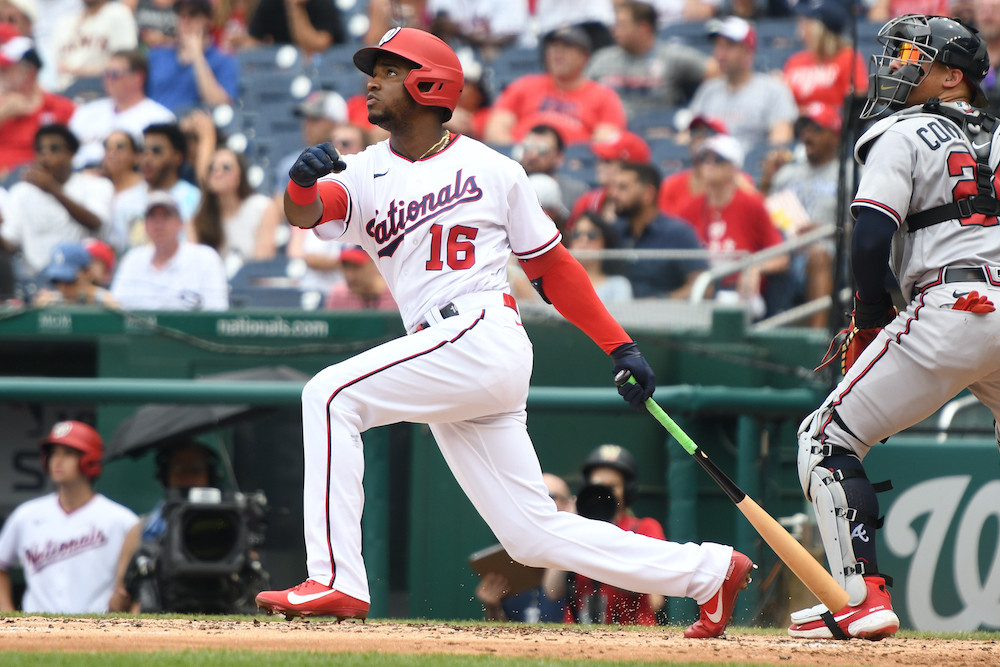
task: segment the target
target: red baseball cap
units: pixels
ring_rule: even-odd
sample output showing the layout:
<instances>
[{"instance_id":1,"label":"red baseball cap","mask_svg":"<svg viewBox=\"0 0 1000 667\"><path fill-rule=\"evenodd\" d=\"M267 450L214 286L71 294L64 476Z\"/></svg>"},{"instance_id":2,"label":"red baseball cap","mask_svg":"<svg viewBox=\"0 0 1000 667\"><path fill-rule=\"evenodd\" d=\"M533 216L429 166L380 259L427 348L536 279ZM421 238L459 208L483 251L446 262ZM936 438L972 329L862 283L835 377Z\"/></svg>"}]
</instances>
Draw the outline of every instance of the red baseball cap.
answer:
<instances>
[{"instance_id":1,"label":"red baseball cap","mask_svg":"<svg viewBox=\"0 0 1000 667\"><path fill-rule=\"evenodd\" d=\"M360 265L364 264L370 261L370 257L365 250L357 246L346 246L341 250L340 257L341 262L345 262Z\"/></svg>"},{"instance_id":2,"label":"red baseball cap","mask_svg":"<svg viewBox=\"0 0 1000 667\"><path fill-rule=\"evenodd\" d=\"M729 134L727 125L720 119L715 117L702 115L697 115L689 123L688 129L693 130L704 127L710 129L717 134Z\"/></svg>"},{"instance_id":3,"label":"red baseball cap","mask_svg":"<svg viewBox=\"0 0 1000 667\"><path fill-rule=\"evenodd\" d=\"M637 134L626 131L620 133L611 139L592 143L591 150L599 159L609 161L619 160L629 162L647 164L651 162L651 151L646 141Z\"/></svg>"},{"instance_id":4,"label":"red baseball cap","mask_svg":"<svg viewBox=\"0 0 1000 667\"><path fill-rule=\"evenodd\" d=\"M26 61L40 68L41 63L36 51L33 40L20 34L13 26L0 32L0 66L9 66Z\"/></svg>"},{"instance_id":5,"label":"red baseball cap","mask_svg":"<svg viewBox=\"0 0 1000 667\"><path fill-rule=\"evenodd\" d=\"M115 263L115 254L111 247L106 243L97 239L89 238L82 243L84 247L93 259L103 262L106 266L109 272L113 271Z\"/></svg>"},{"instance_id":6,"label":"red baseball cap","mask_svg":"<svg viewBox=\"0 0 1000 667\"><path fill-rule=\"evenodd\" d=\"M841 132L842 124L842 116L839 108L819 102L814 102L807 105L800 110L799 118L799 122L807 120L812 122L824 129L837 133Z\"/></svg>"}]
</instances>

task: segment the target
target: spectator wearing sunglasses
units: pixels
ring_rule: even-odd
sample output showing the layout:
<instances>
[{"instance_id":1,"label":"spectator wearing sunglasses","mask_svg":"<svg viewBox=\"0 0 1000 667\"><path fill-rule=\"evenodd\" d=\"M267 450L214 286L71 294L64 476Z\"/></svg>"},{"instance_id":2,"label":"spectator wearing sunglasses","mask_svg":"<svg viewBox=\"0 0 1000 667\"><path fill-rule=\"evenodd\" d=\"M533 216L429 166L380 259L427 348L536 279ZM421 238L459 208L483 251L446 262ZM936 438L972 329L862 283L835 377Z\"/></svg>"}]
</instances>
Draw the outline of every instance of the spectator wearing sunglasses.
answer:
<instances>
[{"instance_id":1,"label":"spectator wearing sunglasses","mask_svg":"<svg viewBox=\"0 0 1000 667\"><path fill-rule=\"evenodd\" d=\"M81 241L90 236L102 236L110 223L113 189L111 182L105 178L72 170L72 159L79 146L78 140L65 125L46 125L35 134L36 160L24 170L21 181L12 186L0 232L8 250L19 249L23 261L22 278L39 277L49 264L57 244L69 241Z\"/></svg>"},{"instance_id":2,"label":"spectator wearing sunglasses","mask_svg":"<svg viewBox=\"0 0 1000 667\"><path fill-rule=\"evenodd\" d=\"M230 272L234 272L243 262L257 258L257 240L263 214L272 203L272 199L255 191L248 181L247 174L248 163L245 157L228 148L221 148L216 150L209 167L199 207L192 220L187 237L194 242L207 245L215 249L223 258Z\"/></svg>"},{"instance_id":3,"label":"spectator wearing sunglasses","mask_svg":"<svg viewBox=\"0 0 1000 667\"><path fill-rule=\"evenodd\" d=\"M614 227L603 221L597 215L590 212L584 212L578 217L569 237L568 246L583 266L598 296L605 304L631 300L633 296L632 285L626 277L617 273L617 262L600 256L599 251L615 249L620 246L620 237Z\"/></svg>"},{"instance_id":4,"label":"spectator wearing sunglasses","mask_svg":"<svg viewBox=\"0 0 1000 667\"><path fill-rule=\"evenodd\" d=\"M147 193L147 184L138 167L142 151L140 142L128 132L116 130L110 133L104 144L103 172L111 181L114 188L111 223L106 238L116 253L121 254L130 247L142 242L132 243L129 236L134 229L141 230L143 226L145 204ZM139 239L145 239L144 229L139 235Z\"/></svg>"},{"instance_id":5,"label":"spectator wearing sunglasses","mask_svg":"<svg viewBox=\"0 0 1000 667\"><path fill-rule=\"evenodd\" d=\"M181 178L181 169L187 159L187 141L179 125L171 123L149 125L143 132L144 144L139 164L150 191L165 190L171 193L178 205L182 219L186 223L190 222L200 202L201 192L197 186Z\"/></svg>"},{"instance_id":6,"label":"spectator wearing sunglasses","mask_svg":"<svg viewBox=\"0 0 1000 667\"><path fill-rule=\"evenodd\" d=\"M141 136L144 129L151 124L175 122L176 118L170 110L146 96L145 89L147 66L145 54L138 50L115 51L103 73L103 85L107 96L84 104L77 109L70 120L69 127L80 140L81 147L74 159L74 167L78 169L99 165L104 155L104 142L113 130L125 130L135 137Z\"/></svg>"}]
</instances>

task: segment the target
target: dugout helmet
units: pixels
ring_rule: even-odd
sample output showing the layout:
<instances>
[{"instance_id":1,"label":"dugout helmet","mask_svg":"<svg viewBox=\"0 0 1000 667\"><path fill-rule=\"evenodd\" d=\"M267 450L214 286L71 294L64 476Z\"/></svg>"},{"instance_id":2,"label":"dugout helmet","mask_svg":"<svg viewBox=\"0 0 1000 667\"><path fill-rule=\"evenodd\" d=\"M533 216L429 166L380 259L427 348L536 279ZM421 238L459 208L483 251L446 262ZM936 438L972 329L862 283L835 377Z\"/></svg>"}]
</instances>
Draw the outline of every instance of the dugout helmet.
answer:
<instances>
[{"instance_id":1,"label":"dugout helmet","mask_svg":"<svg viewBox=\"0 0 1000 667\"><path fill-rule=\"evenodd\" d=\"M391 54L407 60L414 66L404 80L404 86L417 103L424 106L438 107L446 111L444 120L449 121L456 107L464 86L464 74L458 56L443 40L420 29L396 27L386 32L376 47L366 47L359 50L353 55L353 61L358 69L369 76L373 75L376 60L380 55Z\"/></svg>"},{"instance_id":2,"label":"dugout helmet","mask_svg":"<svg viewBox=\"0 0 1000 667\"><path fill-rule=\"evenodd\" d=\"M884 25L876 38L884 46L882 54L871 56L869 68L869 87L868 98L860 115L862 119L878 116L887 109L897 110L904 107L909 94L926 76L920 64L938 61L948 67L961 70L973 89L972 106L985 107L989 104L981 84L989 70L989 58L986 46L975 28L964 24L958 19L936 16L909 14L895 18ZM896 71L892 69L894 62L902 63Z\"/></svg>"},{"instance_id":3,"label":"dugout helmet","mask_svg":"<svg viewBox=\"0 0 1000 667\"><path fill-rule=\"evenodd\" d=\"M88 424L79 421L67 420L58 422L52 427L48 435L40 443L42 450L42 460L43 468L47 471L48 458L54 445L63 445L81 452L81 456L79 460L79 469L82 474L92 480L96 479L102 472L101 459L103 455L103 440L96 430Z\"/></svg>"},{"instance_id":4,"label":"dugout helmet","mask_svg":"<svg viewBox=\"0 0 1000 667\"><path fill-rule=\"evenodd\" d=\"M625 448L615 444L603 444L594 449L585 460L582 470L585 485L593 470L599 467L607 467L618 471L623 475L624 483L624 502L627 507L632 507L637 491L637 478L638 472L636 463L632 454Z\"/></svg>"}]
</instances>

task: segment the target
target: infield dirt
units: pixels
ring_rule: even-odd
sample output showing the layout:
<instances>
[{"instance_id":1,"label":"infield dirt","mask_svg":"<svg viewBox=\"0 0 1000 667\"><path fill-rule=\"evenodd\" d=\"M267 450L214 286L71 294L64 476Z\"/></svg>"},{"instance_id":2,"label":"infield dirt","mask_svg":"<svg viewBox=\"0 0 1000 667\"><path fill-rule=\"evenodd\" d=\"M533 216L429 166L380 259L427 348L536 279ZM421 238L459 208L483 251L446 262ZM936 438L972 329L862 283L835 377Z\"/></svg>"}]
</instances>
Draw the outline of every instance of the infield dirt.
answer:
<instances>
[{"instance_id":1,"label":"infield dirt","mask_svg":"<svg viewBox=\"0 0 1000 667\"><path fill-rule=\"evenodd\" d=\"M476 654L515 657L723 663L778 664L824 667L840 666L905 667L949 665L1000 666L1000 640L894 638L876 642L801 641L782 636L742 633L735 627L723 639L687 640L679 628L631 629L510 625L472 626L431 623L374 621L363 624L322 620L210 620L121 617L88 618L8 617L0 619L0 651L104 651L127 652L194 649L237 649L241 650Z\"/></svg>"}]
</instances>

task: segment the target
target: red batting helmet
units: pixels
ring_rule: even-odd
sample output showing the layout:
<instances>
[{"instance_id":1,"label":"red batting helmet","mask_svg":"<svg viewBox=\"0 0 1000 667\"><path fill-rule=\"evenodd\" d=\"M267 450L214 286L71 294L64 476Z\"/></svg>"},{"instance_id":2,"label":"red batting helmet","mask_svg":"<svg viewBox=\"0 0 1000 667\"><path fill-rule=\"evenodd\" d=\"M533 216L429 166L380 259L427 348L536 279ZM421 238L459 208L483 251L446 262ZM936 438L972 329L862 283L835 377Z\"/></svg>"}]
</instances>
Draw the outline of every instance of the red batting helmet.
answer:
<instances>
[{"instance_id":1,"label":"red batting helmet","mask_svg":"<svg viewBox=\"0 0 1000 667\"><path fill-rule=\"evenodd\" d=\"M68 420L59 422L54 425L46 438L41 441L43 467L47 470L48 457L53 445L63 445L81 452L79 463L81 473L91 479L97 478L102 471L101 460L103 453L103 440L96 430L87 424L79 421Z\"/></svg>"},{"instance_id":2,"label":"red batting helmet","mask_svg":"<svg viewBox=\"0 0 1000 667\"><path fill-rule=\"evenodd\" d=\"M419 105L446 108L448 121L456 107L464 84L464 75L458 56L444 41L425 31L413 28L392 28L382 37L377 47L366 47L357 51L353 57L356 68L372 77L376 60L380 55L393 54L408 61L415 66L404 79L404 87Z\"/></svg>"}]
</instances>

